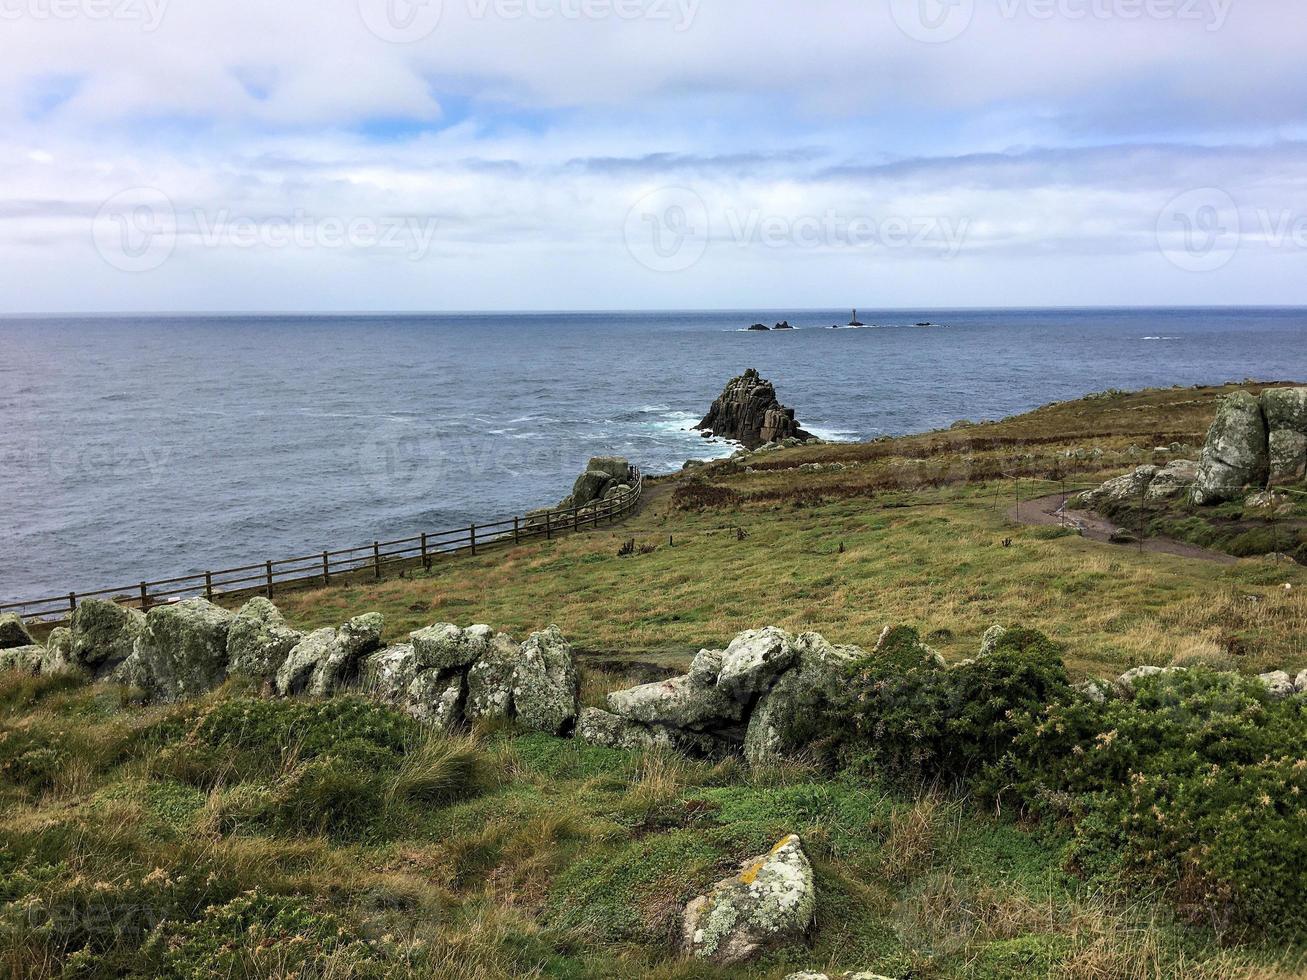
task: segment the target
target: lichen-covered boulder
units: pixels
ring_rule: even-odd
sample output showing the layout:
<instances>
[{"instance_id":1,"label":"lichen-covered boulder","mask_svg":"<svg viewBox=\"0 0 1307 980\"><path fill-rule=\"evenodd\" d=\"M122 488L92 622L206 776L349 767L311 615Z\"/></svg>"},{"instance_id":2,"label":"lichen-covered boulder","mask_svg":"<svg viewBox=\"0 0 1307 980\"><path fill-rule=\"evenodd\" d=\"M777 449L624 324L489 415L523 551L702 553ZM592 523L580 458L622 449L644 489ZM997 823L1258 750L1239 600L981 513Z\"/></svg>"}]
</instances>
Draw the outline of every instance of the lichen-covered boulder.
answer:
<instances>
[{"instance_id":1,"label":"lichen-covered boulder","mask_svg":"<svg viewBox=\"0 0 1307 980\"><path fill-rule=\"evenodd\" d=\"M494 632L489 626L477 625L462 629L453 624L441 623L412 632L409 638L415 652L418 666L422 669L448 670L468 667L485 652L494 636Z\"/></svg>"},{"instance_id":2,"label":"lichen-covered boulder","mask_svg":"<svg viewBox=\"0 0 1307 980\"><path fill-rule=\"evenodd\" d=\"M1197 480L1192 492L1194 502L1201 505L1236 498L1246 486L1264 486L1268 473L1268 444L1266 422L1260 401L1246 392L1238 391L1221 399L1214 422L1209 430L1202 454Z\"/></svg>"},{"instance_id":3,"label":"lichen-covered boulder","mask_svg":"<svg viewBox=\"0 0 1307 980\"><path fill-rule=\"evenodd\" d=\"M416 677L407 691L406 709L414 718L440 732L449 733L463 720L463 707L466 694L466 681L461 673L427 670Z\"/></svg>"},{"instance_id":4,"label":"lichen-covered boulder","mask_svg":"<svg viewBox=\"0 0 1307 980\"><path fill-rule=\"evenodd\" d=\"M1179 497L1188 492L1198 478L1199 464L1195 461L1181 459L1172 461L1158 471L1149 484L1145 493L1145 503L1154 503Z\"/></svg>"},{"instance_id":5,"label":"lichen-covered boulder","mask_svg":"<svg viewBox=\"0 0 1307 980\"><path fill-rule=\"evenodd\" d=\"M631 473L631 465L626 458L618 456L591 457L587 465L587 471L597 471L605 473L609 478L621 481L629 480Z\"/></svg>"},{"instance_id":6,"label":"lichen-covered boulder","mask_svg":"<svg viewBox=\"0 0 1307 980\"><path fill-rule=\"evenodd\" d=\"M154 607L146 616L144 629L137 642L135 651L155 693L164 700L178 700L198 696L221 684L227 675L227 637L234 614L202 598L192 598L180 602Z\"/></svg>"},{"instance_id":7,"label":"lichen-covered boulder","mask_svg":"<svg viewBox=\"0 0 1307 980\"><path fill-rule=\"evenodd\" d=\"M310 696L321 697L335 692L347 684L353 677L363 656L378 649L381 645L381 636L385 621L380 613L368 613L349 620L336 633L332 640L323 650L314 667L305 689Z\"/></svg>"},{"instance_id":8,"label":"lichen-covered boulder","mask_svg":"<svg viewBox=\"0 0 1307 980\"><path fill-rule=\"evenodd\" d=\"M720 675L725 651L719 650L701 649L693 659L688 675L693 683L703 686L715 686Z\"/></svg>"},{"instance_id":9,"label":"lichen-covered boulder","mask_svg":"<svg viewBox=\"0 0 1307 980\"><path fill-rule=\"evenodd\" d=\"M573 727L579 710L579 682L573 658L572 649L556 625L532 635L522 644L512 683L513 710L519 723L529 729L559 735Z\"/></svg>"},{"instance_id":10,"label":"lichen-covered boulder","mask_svg":"<svg viewBox=\"0 0 1307 980\"><path fill-rule=\"evenodd\" d=\"M1295 688L1298 693L1307 693L1307 669L1303 669L1297 676L1295 680Z\"/></svg>"},{"instance_id":11,"label":"lichen-covered boulder","mask_svg":"<svg viewBox=\"0 0 1307 980\"><path fill-rule=\"evenodd\" d=\"M1111 692L1110 685L1106 682L1091 679L1073 685L1073 689L1095 704L1102 704L1106 702Z\"/></svg>"},{"instance_id":12,"label":"lichen-covered boulder","mask_svg":"<svg viewBox=\"0 0 1307 980\"><path fill-rule=\"evenodd\" d=\"M1268 430L1268 483L1276 485L1303 481L1307 476L1307 387L1267 389L1262 395L1262 404Z\"/></svg>"},{"instance_id":13,"label":"lichen-covered boulder","mask_svg":"<svg viewBox=\"0 0 1307 980\"><path fill-rule=\"evenodd\" d=\"M1259 679L1274 699L1279 700L1292 696L1296 691L1296 686L1293 678L1286 671L1273 671L1259 675Z\"/></svg>"},{"instance_id":14,"label":"lichen-covered boulder","mask_svg":"<svg viewBox=\"0 0 1307 980\"><path fill-rule=\"evenodd\" d=\"M108 676L109 682L150 695L157 691L153 676L144 661L139 651L134 652L116 665Z\"/></svg>"},{"instance_id":15,"label":"lichen-covered boulder","mask_svg":"<svg viewBox=\"0 0 1307 980\"><path fill-rule=\"evenodd\" d=\"M58 627L53 629L46 643L46 652L39 671L43 674L50 674L75 668L72 658L72 630L66 627Z\"/></svg>"},{"instance_id":16,"label":"lichen-covered boulder","mask_svg":"<svg viewBox=\"0 0 1307 980\"><path fill-rule=\"evenodd\" d=\"M811 923L817 905L813 872L797 835L789 835L780 841L769 853L745 862L739 873L716 884L709 893L691 901L684 912L683 937L686 950L693 956L724 965L746 962L771 947L798 939Z\"/></svg>"},{"instance_id":17,"label":"lichen-covered boulder","mask_svg":"<svg viewBox=\"0 0 1307 980\"><path fill-rule=\"evenodd\" d=\"M580 711L575 732L576 739L589 744L624 750L672 750L677 746L669 730L664 727L640 724L598 708L588 707Z\"/></svg>"},{"instance_id":18,"label":"lichen-covered boulder","mask_svg":"<svg viewBox=\"0 0 1307 980\"><path fill-rule=\"evenodd\" d=\"M13 671L31 675L36 675L41 672L41 668L46 656L46 647L36 644L17 646L0 649L0 672L6 672Z\"/></svg>"},{"instance_id":19,"label":"lichen-covered boulder","mask_svg":"<svg viewBox=\"0 0 1307 980\"><path fill-rule=\"evenodd\" d=\"M1143 678L1183 672L1186 668L1178 666L1173 666L1164 668L1150 665L1144 665L1132 669L1120 675L1114 683L1117 692L1127 696L1133 695L1136 683Z\"/></svg>"},{"instance_id":20,"label":"lichen-covered boulder","mask_svg":"<svg viewBox=\"0 0 1307 980\"><path fill-rule=\"evenodd\" d=\"M1008 628L1000 624L995 624L987 629L983 636L978 656L983 657L992 654L998 647L1003 638L1008 633Z\"/></svg>"},{"instance_id":21,"label":"lichen-covered boulder","mask_svg":"<svg viewBox=\"0 0 1307 980\"><path fill-rule=\"evenodd\" d=\"M903 672L914 669L935 670L945 668L948 664L937 651L922 642L919 632L915 628L904 626L887 626L882 632L869 657L879 669Z\"/></svg>"},{"instance_id":22,"label":"lichen-covered boulder","mask_svg":"<svg viewBox=\"0 0 1307 980\"><path fill-rule=\"evenodd\" d=\"M72 634L71 659L75 665L97 673L108 671L131 655L139 638L145 630L146 616L139 611L108 600L88 599L81 601L71 617L70 626Z\"/></svg>"},{"instance_id":23,"label":"lichen-covered boulder","mask_svg":"<svg viewBox=\"0 0 1307 980\"><path fill-rule=\"evenodd\" d=\"M465 712L469 721L510 717L513 709L513 680L520 653L520 646L507 634L500 633L496 635L467 672L467 695Z\"/></svg>"},{"instance_id":24,"label":"lichen-covered boulder","mask_svg":"<svg viewBox=\"0 0 1307 980\"><path fill-rule=\"evenodd\" d=\"M687 674L666 680L611 693L606 697L609 710L625 719L648 725L660 725L683 729L696 729L738 722L743 718L743 705L719 687L695 683Z\"/></svg>"},{"instance_id":25,"label":"lichen-covered boulder","mask_svg":"<svg viewBox=\"0 0 1307 980\"><path fill-rule=\"evenodd\" d=\"M21 617L13 613L0 614L0 650L19 648L35 645L34 640Z\"/></svg>"},{"instance_id":26,"label":"lichen-covered boulder","mask_svg":"<svg viewBox=\"0 0 1307 980\"><path fill-rule=\"evenodd\" d=\"M802 750L814 733L811 724L821 706L841 688L851 666L867 656L863 650L855 646L834 646L818 633L804 633L795 639L796 662L757 703L750 717L744 743L744 756L751 765L758 765Z\"/></svg>"},{"instance_id":27,"label":"lichen-covered boulder","mask_svg":"<svg viewBox=\"0 0 1307 980\"><path fill-rule=\"evenodd\" d=\"M400 702L406 697L409 687L417 677L418 671L414 649L410 643L392 646L369 655L362 662L360 673L360 686L364 692L393 704Z\"/></svg>"},{"instance_id":28,"label":"lichen-covered boulder","mask_svg":"<svg viewBox=\"0 0 1307 980\"><path fill-rule=\"evenodd\" d=\"M1149 464L1139 466L1134 470L1122 476L1109 480L1096 489L1081 493L1074 504L1078 507L1096 511L1109 511L1118 506L1132 502L1138 502L1146 492L1159 471L1157 466Z\"/></svg>"},{"instance_id":29,"label":"lichen-covered boulder","mask_svg":"<svg viewBox=\"0 0 1307 980\"><path fill-rule=\"evenodd\" d=\"M735 637L724 652L716 687L724 693L742 702L767 690L778 676L792 665L796 656L791 636L776 627L766 627L760 630L745 631Z\"/></svg>"},{"instance_id":30,"label":"lichen-covered boulder","mask_svg":"<svg viewBox=\"0 0 1307 980\"><path fill-rule=\"evenodd\" d=\"M290 652L303 637L302 633L287 626L281 613L269 599L260 596L251 599L242 607L232 621L228 634L228 674L263 680L271 680Z\"/></svg>"},{"instance_id":31,"label":"lichen-covered boulder","mask_svg":"<svg viewBox=\"0 0 1307 980\"><path fill-rule=\"evenodd\" d=\"M311 632L302 638L290 652L277 671L273 684L278 694L290 695L303 693L319 663L326 659L332 646L336 643L336 629L325 627Z\"/></svg>"}]
</instances>

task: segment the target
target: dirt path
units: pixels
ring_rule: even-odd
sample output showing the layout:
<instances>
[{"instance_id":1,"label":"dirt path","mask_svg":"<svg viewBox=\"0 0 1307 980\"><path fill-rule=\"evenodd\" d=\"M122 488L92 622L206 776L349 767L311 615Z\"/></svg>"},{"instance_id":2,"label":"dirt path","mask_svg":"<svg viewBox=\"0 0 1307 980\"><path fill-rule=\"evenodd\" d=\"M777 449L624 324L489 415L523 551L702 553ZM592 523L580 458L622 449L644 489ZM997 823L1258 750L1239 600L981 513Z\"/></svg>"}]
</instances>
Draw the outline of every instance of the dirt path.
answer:
<instances>
[{"instance_id":1,"label":"dirt path","mask_svg":"<svg viewBox=\"0 0 1307 980\"><path fill-rule=\"evenodd\" d=\"M1066 509L1065 504L1070 494L1059 493L1022 502L1008 509L1008 519L1024 524L1042 526L1066 526L1078 529L1084 538L1107 543L1118 526L1090 512ZM1224 564L1234 564L1237 560L1232 556L1173 539L1162 537L1153 537L1142 541L1142 551L1167 554ZM1139 550L1141 546L1136 542L1117 547Z\"/></svg>"}]
</instances>

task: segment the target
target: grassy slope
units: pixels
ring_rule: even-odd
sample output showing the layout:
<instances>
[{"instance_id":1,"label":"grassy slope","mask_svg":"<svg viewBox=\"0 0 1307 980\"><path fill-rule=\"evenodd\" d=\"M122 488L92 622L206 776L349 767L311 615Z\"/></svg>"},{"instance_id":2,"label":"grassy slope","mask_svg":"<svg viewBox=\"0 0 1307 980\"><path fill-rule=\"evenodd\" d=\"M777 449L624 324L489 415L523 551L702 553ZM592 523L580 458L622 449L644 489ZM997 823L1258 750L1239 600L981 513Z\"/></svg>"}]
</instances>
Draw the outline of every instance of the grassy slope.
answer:
<instances>
[{"instance_id":1,"label":"grassy slope","mask_svg":"<svg viewBox=\"0 0 1307 980\"><path fill-rule=\"evenodd\" d=\"M343 734L339 720L306 720L259 743L255 706L228 690L182 708L125 708L115 693L65 680L0 679L0 904L0 976L113 976L153 932L149 968L249 976L323 975L765 977L819 965L923 977L1290 976L1294 950L1218 950L1207 931L1170 925L1158 905L1121 905L1062 875L1060 835L991 819L964 803L827 778L797 768L766 772L610 752L539 736L487 732L477 745L450 739L379 746ZM912 622L952 657L968 656L991 621L1027 621L1068 644L1072 666L1088 673L1240 644L1247 667L1303 665L1303 572L1252 561L1229 567L1143 554L1006 523L1010 484L989 474L1020 472L1092 482L1140 460L1127 447L1201 441L1216 391L1183 390L1073 403L1003 423L860 446L806 447L708 473L727 505L682 511L670 480L628 526L447 562L428 576L290 594L277 600L299 626L327 624L372 608L384 610L393 636L432 621L488 622L521 635L555 621L586 651L678 663L691 651L762 623L817 629L837 641L870 644L887 621ZM819 873L819 919L808 944L780 950L755 970L713 970L674 959L675 920L685 901L790 830L802 834ZM654 553L618 560L618 542L629 536L659 546ZM799 473L798 463L842 461L844 471ZM1074 448L1105 450L1101 459L1062 456ZM590 697L612 680L588 678Z\"/></svg>"},{"instance_id":2,"label":"grassy slope","mask_svg":"<svg viewBox=\"0 0 1307 980\"><path fill-rule=\"evenodd\" d=\"M408 578L289 594L277 601L302 626L328 625L367 609L382 610L395 637L433 621L486 622L519 635L555 622L584 651L681 663L699 647L725 644L737 631L769 624L820 631L836 642L872 644L886 622L911 622L950 658L971 656L985 628L996 621L1029 623L1065 643L1073 672L1104 673L1189 654L1239 650L1247 670L1307 665L1307 604L1304 569L1251 560L1229 567L1104 545L1008 522L1015 482L998 474L1025 474L1023 497L1089 485L1154 457L1153 447L1178 442L1199 447L1222 388L1170 390L1060 404L999 423L876 443L801 448L763 457L748 472L732 464L711 467L704 478L729 492L723 506L680 510L670 481L654 482L653 500L625 526L453 560ZM658 546L653 554L617 558L620 543L627 538ZM844 469L814 473L796 468L806 462L840 462Z\"/></svg>"}]
</instances>

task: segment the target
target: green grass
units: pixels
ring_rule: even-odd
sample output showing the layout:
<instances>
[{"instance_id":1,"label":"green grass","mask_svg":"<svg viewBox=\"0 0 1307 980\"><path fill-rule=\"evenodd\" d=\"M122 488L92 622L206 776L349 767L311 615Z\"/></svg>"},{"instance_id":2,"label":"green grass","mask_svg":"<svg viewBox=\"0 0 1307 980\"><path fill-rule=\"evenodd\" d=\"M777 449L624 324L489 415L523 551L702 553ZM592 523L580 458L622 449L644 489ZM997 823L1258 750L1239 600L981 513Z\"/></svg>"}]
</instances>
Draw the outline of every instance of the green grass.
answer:
<instances>
[{"instance_id":1,"label":"green grass","mask_svg":"<svg viewBox=\"0 0 1307 980\"><path fill-rule=\"evenodd\" d=\"M0 779L0 972L28 977L261 976L466 977L777 977L816 966L928 977L1042 977L1092 966L1114 976L1167 975L1185 966L1232 978L1276 957L1257 949L1221 950L1206 931L1171 924L1159 907L1116 905L1060 870L1060 855L1068 840L1056 829L1026 828L976 812L966 801L903 792L865 779L831 778L797 764L750 773L730 760L718 764L612 751L531 733L406 741L407 719L376 707L329 711L312 702L289 702L263 713L237 691L216 693L198 704L157 709L107 708L88 722L82 708L104 692L62 685L57 698L0 713L0 754L27 730L56 731L76 720L86 743L116 746L87 764L65 755L45 783ZM820 899L812 933L746 969L714 968L679 960L676 938L684 902L790 831L800 833L816 870ZM291 733L301 751L261 766L236 766L230 783L176 763L177 748L258 746ZM341 759L353 781L325 785L303 777ZM341 749L327 744L344 723L356 733ZM0 696L27 682L6 676ZM343 806L348 819L324 820Z\"/></svg>"}]
</instances>

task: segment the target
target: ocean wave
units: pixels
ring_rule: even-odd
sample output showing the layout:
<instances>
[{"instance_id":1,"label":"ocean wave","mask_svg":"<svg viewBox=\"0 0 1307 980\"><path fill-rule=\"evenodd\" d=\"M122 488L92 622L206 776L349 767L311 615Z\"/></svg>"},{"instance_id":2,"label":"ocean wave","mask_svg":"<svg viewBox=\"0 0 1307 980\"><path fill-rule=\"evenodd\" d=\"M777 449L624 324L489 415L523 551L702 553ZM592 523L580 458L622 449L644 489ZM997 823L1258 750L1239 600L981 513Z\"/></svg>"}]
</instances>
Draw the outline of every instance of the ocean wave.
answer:
<instances>
[{"instance_id":1,"label":"ocean wave","mask_svg":"<svg viewBox=\"0 0 1307 980\"><path fill-rule=\"evenodd\" d=\"M1182 339L1177 336L1165 336L1157 335L1155 336L1145 336L1139 339L1146 341L1172 341Z\"/></svg>"}]
</instances>

